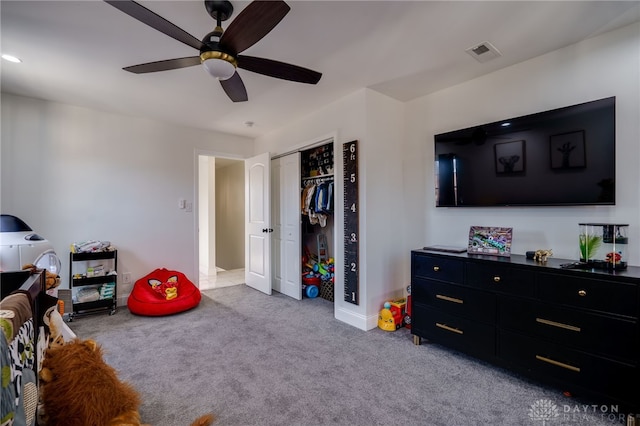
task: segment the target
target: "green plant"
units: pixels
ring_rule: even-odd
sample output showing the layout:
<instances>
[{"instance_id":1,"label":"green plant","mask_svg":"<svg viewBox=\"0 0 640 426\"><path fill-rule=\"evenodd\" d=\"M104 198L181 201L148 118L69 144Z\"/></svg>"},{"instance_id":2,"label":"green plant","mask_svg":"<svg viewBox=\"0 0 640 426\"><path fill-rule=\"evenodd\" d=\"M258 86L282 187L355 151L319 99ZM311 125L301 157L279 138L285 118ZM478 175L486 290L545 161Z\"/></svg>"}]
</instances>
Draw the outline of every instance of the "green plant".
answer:
<instances>
[{"instance_id":1,"label":"green plant","mask_svg":"<svg viewBox=\"0 0 640 426\"><path fill-rule=\"evenodd\" d=\"M579 234L579 243L581 259L584 260L588 260L596 253L600 246L602 242L602 237L595 235L591 235Z\"/></svg>"}]
</instances>

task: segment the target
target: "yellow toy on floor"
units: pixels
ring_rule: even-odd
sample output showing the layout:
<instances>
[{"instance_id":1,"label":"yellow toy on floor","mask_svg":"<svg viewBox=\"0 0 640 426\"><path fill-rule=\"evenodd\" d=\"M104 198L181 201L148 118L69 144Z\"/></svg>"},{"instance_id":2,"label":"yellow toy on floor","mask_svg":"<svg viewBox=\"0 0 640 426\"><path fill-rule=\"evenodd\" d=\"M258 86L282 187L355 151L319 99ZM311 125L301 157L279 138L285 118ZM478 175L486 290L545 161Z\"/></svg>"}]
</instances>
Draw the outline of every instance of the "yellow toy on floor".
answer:
<instances>
[{"instance_id":1,"label":"yellow toy on floor","mask_svg":"<svg viewBox=\"0 0 640 426\"><path fill-rule=\"evenodd\" d=\"M404 325L405 325L407 298L402 298L389 302L385 302L379 314L378 323L379 328L386 331L395 331Z\"/></svg>"},{"instance_id":2,"label":"yellow toy on floor","mask_svg":"<svg viewBox=\"0 0 640 426\"><path fill-rule=\"evenodd\" d=\"M138 409L141 402L139 394L131 385L120 380L115 370L104 361L101 347L93 340L82 340L76 339L60 346L53 346L47 350L40 375L43 406L44 412L41 417L48 426L87 426L91 425L102 426L142 426ZM194 426L207 426L213 422L214 416L210 414L201 417L190 424Z\"/></svg>"}]
</instances>

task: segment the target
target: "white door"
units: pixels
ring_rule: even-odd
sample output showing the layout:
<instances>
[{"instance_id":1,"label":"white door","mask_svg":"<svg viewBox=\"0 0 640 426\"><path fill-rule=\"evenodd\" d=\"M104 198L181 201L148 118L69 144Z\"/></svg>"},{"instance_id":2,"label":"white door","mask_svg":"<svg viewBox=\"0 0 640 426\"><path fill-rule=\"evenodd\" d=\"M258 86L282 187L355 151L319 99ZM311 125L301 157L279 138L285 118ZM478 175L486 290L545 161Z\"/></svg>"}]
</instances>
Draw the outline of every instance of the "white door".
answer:
<instances>
[{"instance_id":1,"label":"white door","mask_svg":"<svg viewBox=\"0 0 640 426\"><path fill-rule=\"evenodd\" d=\"M273 244L273 289L298 300L302 300L301 271L301 236L300 223L301 219L300 184L300 153L298 152L272 161L272 202L272 219L274 223Z\"/></svg>"},{"instance_id":2,"label":"white door","mask_svg":"<svg viewBox=\"0 0 640 426\"><path fill-rule=\"evenodd\" d=\"M245 160L245 269L245 282L249 286L270 295L272 291L271 282L271 236L272 230L270 220L270 187L271 183L270 174L270 153L264 153L250 159Z\"/></svg>"}]
</instances>

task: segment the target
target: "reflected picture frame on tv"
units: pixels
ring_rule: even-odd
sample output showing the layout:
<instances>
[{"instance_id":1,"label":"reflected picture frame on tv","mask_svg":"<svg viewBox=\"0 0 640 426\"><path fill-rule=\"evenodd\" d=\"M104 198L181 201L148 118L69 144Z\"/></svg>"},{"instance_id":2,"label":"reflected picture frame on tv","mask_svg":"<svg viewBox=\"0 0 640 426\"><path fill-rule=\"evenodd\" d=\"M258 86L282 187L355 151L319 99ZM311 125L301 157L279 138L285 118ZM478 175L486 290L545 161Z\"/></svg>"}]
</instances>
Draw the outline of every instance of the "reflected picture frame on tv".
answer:
<instances>
[{"instance_id":1,"label":"reflected picture frame on tv","mask_svg":"<svg viewBox=\"0 0 640 426\"><path fill-rule=\"evenodd\" d=\"M550 136L550 163L552 169L558 169L581 168L586 167L585 142L585 133L582 129L578 131L570 132Z\"/></svg>"}]
</instances>

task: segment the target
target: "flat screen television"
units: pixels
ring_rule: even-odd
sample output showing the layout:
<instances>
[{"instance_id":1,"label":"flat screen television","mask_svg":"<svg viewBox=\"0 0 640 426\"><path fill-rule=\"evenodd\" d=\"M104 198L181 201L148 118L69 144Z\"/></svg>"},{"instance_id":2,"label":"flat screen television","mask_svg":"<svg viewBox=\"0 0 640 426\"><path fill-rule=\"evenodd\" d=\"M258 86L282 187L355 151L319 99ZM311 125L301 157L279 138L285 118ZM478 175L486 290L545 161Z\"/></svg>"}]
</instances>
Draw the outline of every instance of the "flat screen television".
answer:
<instances>
[{"instance_id":1,"label":"flat screen television","mask_svg":"<svg viewBox=\"0 0 640 426\"><path fill-rule=\"evenodd\" d=\"M615 96L556 109L508 119L435 135L435 157L436 207L446 207L531 206L607 205L615 205Z\"/></svg>"}]
</instances>

